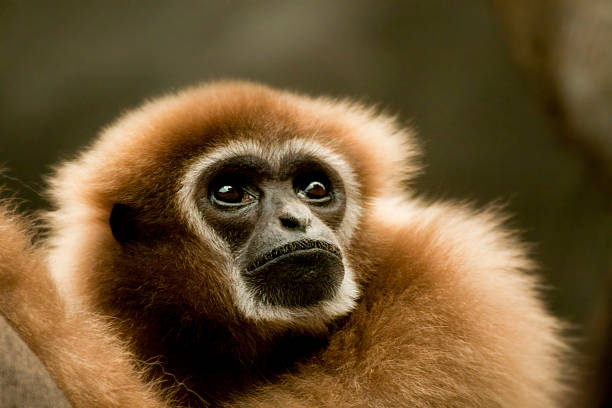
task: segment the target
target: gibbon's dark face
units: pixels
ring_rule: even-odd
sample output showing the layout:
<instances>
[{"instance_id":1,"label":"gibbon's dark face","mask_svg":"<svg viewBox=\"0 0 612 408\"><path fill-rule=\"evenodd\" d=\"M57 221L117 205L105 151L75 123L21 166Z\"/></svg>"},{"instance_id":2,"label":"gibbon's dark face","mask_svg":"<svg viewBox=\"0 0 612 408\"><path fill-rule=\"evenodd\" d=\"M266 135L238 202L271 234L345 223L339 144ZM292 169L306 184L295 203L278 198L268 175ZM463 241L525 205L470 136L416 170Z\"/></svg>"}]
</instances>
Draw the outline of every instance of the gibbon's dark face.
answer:
<instances>
[{"instance_id":1,"label":"gibbon's dark face","mask_svg":"<svg viewBox=\"0 0 612 408\"><path fill-rule=\"evenodd\" d=\"M342 255L334 235L343 218L346 206L343 184L337 173L326 165L307 155L289 154L277 166L257 156L233 156L215 163L200 178L198 188L200 192L198 206L204 219L227 244L235 258L241 278L257 301L270 306L306 307L334 297L344 277Z\"/></svg>"}]
</instances>

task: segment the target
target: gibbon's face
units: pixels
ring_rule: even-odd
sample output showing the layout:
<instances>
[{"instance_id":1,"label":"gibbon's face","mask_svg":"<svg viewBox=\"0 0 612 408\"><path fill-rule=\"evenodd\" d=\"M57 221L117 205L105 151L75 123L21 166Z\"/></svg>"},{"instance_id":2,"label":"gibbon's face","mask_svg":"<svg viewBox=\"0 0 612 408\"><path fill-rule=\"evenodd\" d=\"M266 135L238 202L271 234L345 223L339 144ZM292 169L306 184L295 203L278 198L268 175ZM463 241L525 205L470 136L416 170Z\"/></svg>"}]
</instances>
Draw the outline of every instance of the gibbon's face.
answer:
<instances>
[{"instance_id":1,"label":"gibbon's face","mask_svg":"<svg viewBox=\"0 0 612 408\"><path fill-rule=\"evenodd\" d=\"M217 242L217 247L224 248L232 265L230 273L235 301L242 312L248 317L279 321L294 321L300 317L319 316L327 320L347 312L353 307L357 292L355 280L344 253L347 238L347 229L351 229L357 209L347 196L347 188L354 187L352 171L341 157L312 141L293 139L266 144L265 148L255 140L246 138L232 141L200 156L189 166L180 191L181 205L205 242Z\"/></svg>"},{"instance_id":2,"label":"gibbon's face","mask_svg":"<svg viewBox=\"0 0 612 408\"><path fill-rule=\"evenodd\" d=\"M241 280L255 301L270 306L295 307L306 307L333 299L337 293L344 277L344 268L341 251L334 234L343 218L346 204L342 180L334 170L315 158L298 154L288 154L276 164L254 155L229 157L216 163L204 173L198 182L199 196L198 203L203 219L225 242L235 257Z\"/></svg>"}]
</instances>

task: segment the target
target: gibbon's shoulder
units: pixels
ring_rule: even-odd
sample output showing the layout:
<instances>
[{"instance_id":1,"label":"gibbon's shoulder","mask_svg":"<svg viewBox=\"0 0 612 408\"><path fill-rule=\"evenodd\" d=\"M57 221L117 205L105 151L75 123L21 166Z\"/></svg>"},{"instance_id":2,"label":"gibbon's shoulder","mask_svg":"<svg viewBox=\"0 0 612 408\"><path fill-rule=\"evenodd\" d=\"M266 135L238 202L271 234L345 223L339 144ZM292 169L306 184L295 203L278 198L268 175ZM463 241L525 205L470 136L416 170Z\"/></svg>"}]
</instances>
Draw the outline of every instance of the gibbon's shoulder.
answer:
<instances>
[{"instance_id":1,"label":"gibbon's shoulder","mask_svg":"<svg viewBox=\"0 0 612 408\"><path fill-rule=\"evenodd\" d=\"M525 392L542 406L549 406L553 395L567 395L565 364L570 351L562 335L563 325L547 311L540 293L540 283L534 273L535 265L528 257L527 248L505 224L507 217L494 207L478 211L463 203L441 202L428 202L414 198L396 197L381 197L371 206L374 210L366 224L375 225L380 244L377 248L377 275L372 277L361 304L355 312L355 320L365 322L377 313L386 317L381 320L388 330L396 330L398 334L393 340L395 353L416 356L398 363L398 369L412 370L438 368L442 372L455 369L467 376L473 370L487 386L487 382L495 390L489 398L504 401L521 401L513 384L521 383ZM498 381L500 374L513 372L514 379ZM444 357L439 364L430 361L437 355L436 350ZM376 332L371 325L362 335L369 337ZM431 356L419 356L419 350ZM544 377L557 381L541 381Z\"/></svg>"}]
</instances>

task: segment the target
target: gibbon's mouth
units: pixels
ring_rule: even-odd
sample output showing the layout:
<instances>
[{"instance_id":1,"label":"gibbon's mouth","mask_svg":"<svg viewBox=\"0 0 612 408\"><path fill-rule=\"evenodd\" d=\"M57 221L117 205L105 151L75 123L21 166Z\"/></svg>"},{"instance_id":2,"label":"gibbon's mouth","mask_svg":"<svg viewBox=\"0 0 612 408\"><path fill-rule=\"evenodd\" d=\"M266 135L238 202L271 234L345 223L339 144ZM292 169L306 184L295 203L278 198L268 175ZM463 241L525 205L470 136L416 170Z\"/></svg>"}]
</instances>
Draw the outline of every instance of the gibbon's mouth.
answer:
<instances>
[{"instance_id":1,"label":"gibbon's mouth","mask_svg":"<svg viewBox=\"0 0 612 408\"><path fill-rule=\"evenodd\" d=\"M324 251L342 260L342 254L338 247L330 243L319 240L305 239L291 242L276 248L258 257L246 267L246 272L249 274L263 266L273 261L279 261L283 258L293 255L297 252L306 251L311 252Z\"/></svg>"},{"instance_id":2,"label":"gibbon's mouth","mask_svg":"<svg viewBox=\"0 0 612 408\"><path fill-rule=\"evenodd\" d=\"M344 277L344 267L340 250L337 246L325 241L305 239L292 242L278 247L256 258L243 273L243 277L255 299L266 305L296 308L308 307L332 298L336 295Z\"/></svg>"}]
</instances>

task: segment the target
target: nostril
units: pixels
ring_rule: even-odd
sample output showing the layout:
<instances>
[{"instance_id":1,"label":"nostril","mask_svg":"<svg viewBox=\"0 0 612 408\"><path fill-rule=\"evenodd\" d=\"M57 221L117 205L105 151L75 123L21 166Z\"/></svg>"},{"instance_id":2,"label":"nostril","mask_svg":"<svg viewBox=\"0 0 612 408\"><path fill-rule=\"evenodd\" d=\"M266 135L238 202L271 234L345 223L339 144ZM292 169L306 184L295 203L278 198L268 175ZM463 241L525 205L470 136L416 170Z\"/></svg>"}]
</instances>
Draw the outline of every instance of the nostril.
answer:
<instances>
[{"instance_id":1,"label":"nostril","mask_svg":"<svg viewBox=\"0 0 612 408\"><path fill-rule=\"evenodd\" d=\"M287 216L285 217L280 217L281 225L289 229L297 229L300 225L300 223L298 219L294 217Z\"/></svg>"}]
</instances>

